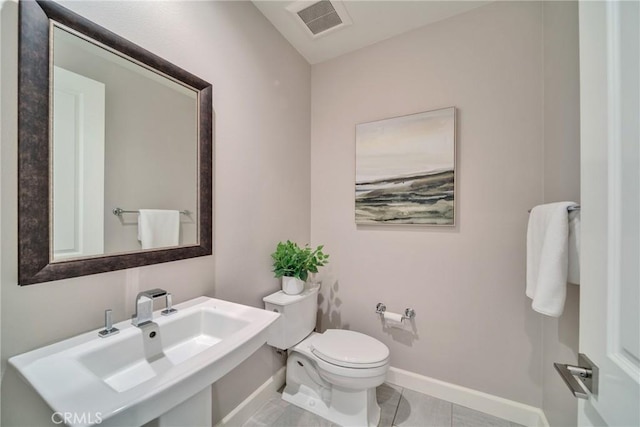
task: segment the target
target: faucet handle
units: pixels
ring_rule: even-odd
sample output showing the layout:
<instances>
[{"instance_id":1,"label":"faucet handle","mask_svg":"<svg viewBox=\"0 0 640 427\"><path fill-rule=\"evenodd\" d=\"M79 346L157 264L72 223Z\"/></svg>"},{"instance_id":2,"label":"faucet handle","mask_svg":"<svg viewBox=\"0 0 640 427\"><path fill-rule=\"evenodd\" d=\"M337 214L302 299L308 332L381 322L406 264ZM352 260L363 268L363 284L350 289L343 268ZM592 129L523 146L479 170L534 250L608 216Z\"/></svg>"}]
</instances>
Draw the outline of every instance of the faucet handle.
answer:
<instances>
[{"instance_id":1,"label":"faucet handle","mask_svg":"<svg viewBox=\"0 0 640 427\"><path fill-rule=\"evenodd\" d=\"M112 315L112 311L111 309L107 309L106 311L105 309L105 329L108 330L112 330L113 328Z\"/></svg>"},{"instance_id":2,"label":"faucet handle","mask_svg":"<svg viewBox=\"0 0 640 427\"><path fill-rule=\"evenodd\" d=\"M105 329L98 332L98 335L102 338L104 338L119 333L119 330L117 328L113 327L112 318L112 311L111 309L107 309L106 311L105 309Z\"/></svg>"},{"instance_id":3,"label":"faucet handle","mask_svg":"<svg viewBox=\"0 0 640 427\"><path fill-rule=\"evenodd\" d=\"M166 309L161 311L161 315L166 316L168 316L177 312L179 310L172 308L172 297L171 293L166 293Z\"/></svg>"}]
</instances>

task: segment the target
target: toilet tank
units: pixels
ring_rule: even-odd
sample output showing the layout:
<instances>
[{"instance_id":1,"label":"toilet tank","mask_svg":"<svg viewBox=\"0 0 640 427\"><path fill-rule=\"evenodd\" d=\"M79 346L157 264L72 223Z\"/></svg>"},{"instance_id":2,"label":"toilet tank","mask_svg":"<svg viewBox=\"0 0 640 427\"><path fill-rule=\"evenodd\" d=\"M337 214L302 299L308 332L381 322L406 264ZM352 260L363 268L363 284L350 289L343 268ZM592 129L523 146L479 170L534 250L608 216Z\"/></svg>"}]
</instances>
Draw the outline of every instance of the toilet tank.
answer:
<instances>
[{"instance_id":1,"label":"toilet tank","mask_svg":"<svg viewBox=\"0 0 640 427\"><path fill-rule=\"evenodd\" d=\"M272 346L281 349L287 349L292 347L299 343L315 329L317 312L317 297L319 286L309 286L307 285L302 293L297 295L292 295L286 294L282 291L279 291L263 298L266 310L278 312L282 315L279 318L270 328L267 343Z\"/></svg>"}]
</instances>

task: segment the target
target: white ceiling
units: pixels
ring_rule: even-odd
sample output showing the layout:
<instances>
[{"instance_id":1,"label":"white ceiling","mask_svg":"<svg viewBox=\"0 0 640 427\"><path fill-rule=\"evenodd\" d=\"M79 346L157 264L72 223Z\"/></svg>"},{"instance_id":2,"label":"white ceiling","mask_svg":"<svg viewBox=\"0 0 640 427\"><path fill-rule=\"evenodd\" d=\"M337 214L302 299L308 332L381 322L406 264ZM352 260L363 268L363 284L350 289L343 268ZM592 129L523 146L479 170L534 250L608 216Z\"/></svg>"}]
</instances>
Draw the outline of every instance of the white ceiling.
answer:
<instances>
[{"instance_id":1,"label":"white ceiling","mask_svg":"<svg viewBox=\"0 0 640 427\"><path fill-rule=\"evenodd\" d=\"M315 39L305 30L295 15L285 8L294 1L252 0L255 5L280 32L312 65L361 48L423 26L487 4L490 1L457 1L453 0L443 1L401 1L397 0L375 1L348 0L342 2L354 24L328 33ZM316 0L304 2L311 6Z\"/></svg>"}]
</instances>

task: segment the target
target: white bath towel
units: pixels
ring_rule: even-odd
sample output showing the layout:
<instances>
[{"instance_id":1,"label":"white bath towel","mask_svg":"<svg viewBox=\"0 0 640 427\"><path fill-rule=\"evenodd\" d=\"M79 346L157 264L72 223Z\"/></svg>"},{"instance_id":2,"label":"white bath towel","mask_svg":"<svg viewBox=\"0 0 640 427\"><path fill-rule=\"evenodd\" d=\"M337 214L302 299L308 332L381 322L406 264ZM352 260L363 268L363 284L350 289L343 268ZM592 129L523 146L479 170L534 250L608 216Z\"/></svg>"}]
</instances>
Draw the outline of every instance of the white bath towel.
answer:
<instances>
[{"instance_id":1,"label":"white bath towel","mask_svg":"<svg viewBox=\"0 0 640 427\"><path fill-rule=\"evenodd\" d=\"M150 249L177 246L179 242L180 211L174 210L140 209L138 220L138 239L141 243L143 249Z\"/></svg>"},{"instance_id":2,"label":"white bath towel","mask_svg":"<svg viewBox=\"0 0 640 427\"><path fill-rule=\"evenodd\" d=\"M558 317L562 314L566 297L566 291L568 264L568 252L569 218L567 207L577 205L573 202L559 202L534 207L530 214L527 235L527 262L526 295L533 300L532 308L536 311L549 316Z\"/></svg>"}]
</instances>

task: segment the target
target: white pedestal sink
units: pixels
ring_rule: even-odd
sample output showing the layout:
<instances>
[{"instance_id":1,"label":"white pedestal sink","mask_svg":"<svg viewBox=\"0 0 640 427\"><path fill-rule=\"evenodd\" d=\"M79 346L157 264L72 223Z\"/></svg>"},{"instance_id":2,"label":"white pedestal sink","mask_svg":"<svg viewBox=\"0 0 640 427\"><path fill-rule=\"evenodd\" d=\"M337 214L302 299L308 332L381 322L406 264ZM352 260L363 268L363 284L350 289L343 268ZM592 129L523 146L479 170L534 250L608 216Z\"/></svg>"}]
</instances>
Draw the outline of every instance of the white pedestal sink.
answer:
<instances>
[{"instance_id":1,"label":"white pedestal sink","mask_svg":"<svg viewBox=\"0 0 640 427\"><path fill-rule=\"evenodd\" d=\"M99 423L103 426L139 426L157 418L204 391L209 396L208 387L234 368L266 343L268 328L280 314L256 308L205 297L200 297L175 306L179 312L165 318L156 312L152 323L139 328L127 321L116 324L121 333L105 338L98 337L97 330L11 358L9 362L49 405L58 418L67 417L66 424L75 427L81 427Z\"/></svg>"}]
</instances>

